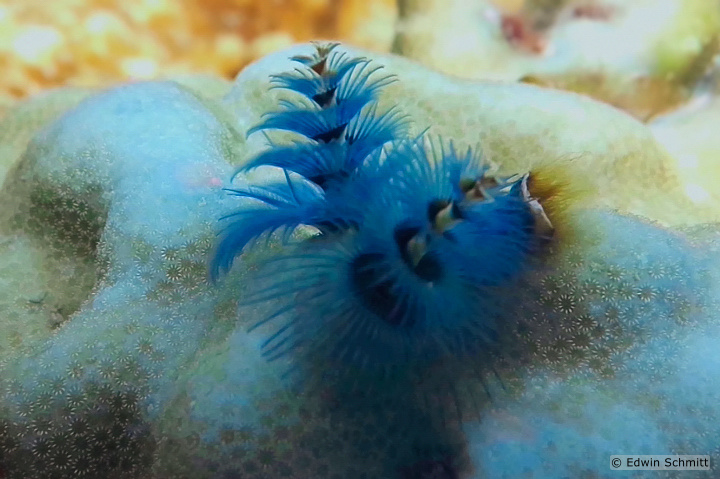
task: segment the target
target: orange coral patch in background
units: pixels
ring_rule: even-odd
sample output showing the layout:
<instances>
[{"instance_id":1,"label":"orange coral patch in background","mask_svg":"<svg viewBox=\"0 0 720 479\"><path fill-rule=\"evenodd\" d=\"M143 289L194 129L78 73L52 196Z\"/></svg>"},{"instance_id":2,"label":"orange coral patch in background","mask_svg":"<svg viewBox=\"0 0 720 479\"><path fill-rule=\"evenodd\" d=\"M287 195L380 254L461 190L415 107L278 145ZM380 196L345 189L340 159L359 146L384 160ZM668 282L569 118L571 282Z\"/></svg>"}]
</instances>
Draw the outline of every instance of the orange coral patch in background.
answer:
<instances>
[{"instance_id":1,"label":"orange coral patch in background","mask_svg":"<svg viewBox=\"0 0 720 479\"><path fill-rule=\"evenodd\" d=\"M296 43L318 38L333 38L374 50L388 50L391 41L396 12L394 0L55 0L6 0L0 7L0 64L3 74L0 78L0 103L8 103L48 88L62 85L101 86L123 80L144 79L193 72L210 72L231 78L245 65L256 58Z\"/></svg>"}]
</instances>

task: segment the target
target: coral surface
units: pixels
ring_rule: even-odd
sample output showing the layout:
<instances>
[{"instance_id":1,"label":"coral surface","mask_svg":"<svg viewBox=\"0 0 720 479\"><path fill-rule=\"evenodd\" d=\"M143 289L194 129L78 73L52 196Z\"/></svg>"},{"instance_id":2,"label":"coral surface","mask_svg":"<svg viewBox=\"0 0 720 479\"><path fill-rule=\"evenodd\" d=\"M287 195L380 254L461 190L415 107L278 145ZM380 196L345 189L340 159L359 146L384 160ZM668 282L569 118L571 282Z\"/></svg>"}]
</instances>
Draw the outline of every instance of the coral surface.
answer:
<instances>
[{"instance_id":1,"label":"coral surface","mask_svg":"<svg viewBox=\"0 0 720 479\"><path fill-rule=\"evenodd\" d=\"M389 381L360 377L358 387L347 388L330 373L311 387L286 375L302 356L292 351L271 362L262 355L268 331L249 327L269 315L275 302L239 305L252 289L256 271L288 247L274 237L244 253L216 284L207 274L221 217L253 205L224 191L234 171L272 146L293 140L292 132L273 131L245 136L294 94L272 86L272 77L297 68L292 56L313 54L315 45L302 45L267 57L243 70L229 89L221 82L195 78L124 85L104 92L60 90L11 109L0 126L3 180L0 219L0 368L0 475L11 478L58 477L395 478L418 477L611 477L608 454L719 454L717 338L720 277L717 224L720 207L712 195L697 195L674 157L643 124L616 109L578 95L515 83L470 82L445 76L398 57L377 55L340 46L351 58L366 56L397 80L378 91L378 112L397 106L411 121L407 135L435 134L459 146L477 146L501 175L534 174L558 206L556 238L537 266L497 290L499 334L491 354L479 354L466 361L431 364L422 377ZM261 167L240 174L232 185L264 185L284 177L276 168Z\"/></svg>"}]
</instances>

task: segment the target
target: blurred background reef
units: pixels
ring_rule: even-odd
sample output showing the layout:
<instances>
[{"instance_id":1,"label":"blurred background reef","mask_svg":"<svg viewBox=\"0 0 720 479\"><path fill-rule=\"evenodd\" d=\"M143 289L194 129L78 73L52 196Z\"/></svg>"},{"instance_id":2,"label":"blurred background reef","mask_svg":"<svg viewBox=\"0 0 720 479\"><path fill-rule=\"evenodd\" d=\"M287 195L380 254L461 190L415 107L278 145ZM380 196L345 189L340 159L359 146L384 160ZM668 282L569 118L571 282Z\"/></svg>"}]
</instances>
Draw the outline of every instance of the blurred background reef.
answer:
<instances>
[{"instance_id":1,"label":"blurred background reef","mask_svg":"<svg viewBox=\"0 0 720 479\"><path fill-rule=\"evenodd\" d=\"M296 43L319 38L338 38L372 50L387 51L391 43L396 13L395 0L52 0L0 0L0 103L5 105L48 88L67 85L85 87L105 86L125 80L139 80L192 73L213 73L231 79L247 64L253 60Z\"/></svg>"},{"instance_id":2,"label":"blurred background reef","mask_svg":"<svg viewBox=\"0 0 720 479\"><path fill-rule=\"evenodd\" d=\"M203 73L230 80L250 62L294 44L316 39L336 39L377 53L398 53L442 72L465 78L518 81L585 94L617 107L645 122L687 104L697 93L697 87L718 91L718 52L720 48L720 0L217 0L0 0L0 113L18 100L54 87L104 87L124 81L174 77Z\"/></svg>"}]
</instances>

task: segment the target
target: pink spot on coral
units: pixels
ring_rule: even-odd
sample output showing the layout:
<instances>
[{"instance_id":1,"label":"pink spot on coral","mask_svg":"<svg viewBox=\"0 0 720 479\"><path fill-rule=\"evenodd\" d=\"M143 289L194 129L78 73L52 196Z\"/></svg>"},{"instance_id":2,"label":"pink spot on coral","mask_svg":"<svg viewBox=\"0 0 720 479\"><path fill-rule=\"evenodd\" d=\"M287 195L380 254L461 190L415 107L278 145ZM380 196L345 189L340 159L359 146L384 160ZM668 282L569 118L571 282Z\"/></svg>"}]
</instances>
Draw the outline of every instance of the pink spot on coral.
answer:
<instances>
[{"instance_id":1,"label":"pink spot on coral","mask_svg":"<svg viewBox=\"0 0 720 479\"><path fill-rule=\"evenodd\" d=\"M545 39L542 35L535 31L527 24L526 20L519 15L504 15L501 20L501 26L503 34L507 41L512 45L527 52L535 54L540 54L545 50L547 43Z\"/></svg>"},{"instance_id":2,"label":"pink spot on coral","mask_svg":"<svg viewBox=\"0 0 720 479\"><path fill-rule=\"evenodd\" d=\"M205 167L192 166L182 168L176 172L177 178L182 186L189 189L218 189L224 187L224 182L218 174L219 172L214 169Z\"/></svg>"}]
</instances>

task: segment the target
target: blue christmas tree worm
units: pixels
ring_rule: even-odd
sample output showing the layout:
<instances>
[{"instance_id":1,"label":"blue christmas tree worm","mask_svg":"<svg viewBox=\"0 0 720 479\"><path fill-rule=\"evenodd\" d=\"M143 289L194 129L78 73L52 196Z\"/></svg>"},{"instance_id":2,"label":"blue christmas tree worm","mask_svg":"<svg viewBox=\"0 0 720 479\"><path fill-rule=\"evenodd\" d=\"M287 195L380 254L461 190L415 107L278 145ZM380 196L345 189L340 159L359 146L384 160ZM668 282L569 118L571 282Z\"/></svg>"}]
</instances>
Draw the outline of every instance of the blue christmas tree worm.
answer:
<instances>
[{"instance_id":1,"label":"blue christmas tree worm","mask_svg":"<svg viewBox=\"0 0 720 479\"><path fill-rule=\"evenodd\" d=\"M210 267L213 278L253 239L283 227L291 232L301 224L318 228L319 236L273 260L258 283L263 286L243 302L273 301L278 304L257 326L273 321L280 323L264 344L266 355L273 359L301 347L325 369L329 360L382 371L418 366L441 358L470 356L495 348L497 307L493 288L527 270L531 255L541 253L541 246L553 239L554 229L538 198L532 197L528 187L538 182L527 173L504 179L489 174L490 165L470 150L461 156L452 144L432 143L422 136L412 139L405 137L402 119L395 111L376 116L378 93L391 77L371 75L380 69L364 59L347 60L347 52L336 53L333 45L319 47L313 56L292 58L307 64L305 69L273 77L273 81L314 101L309 105L282 100L283 110L267 114L261 125L251 128L248 134L267 129L287 130L306 137L309 142L285 147L273 144L238 172L262 166L280 167L286 172L284 183L228 190L235 196L253 198L270 208L243 208L227 218L234 220L223 232ZM305 180L290 178L287 170L300 174Z\"/></svg>"}]
</instances>

